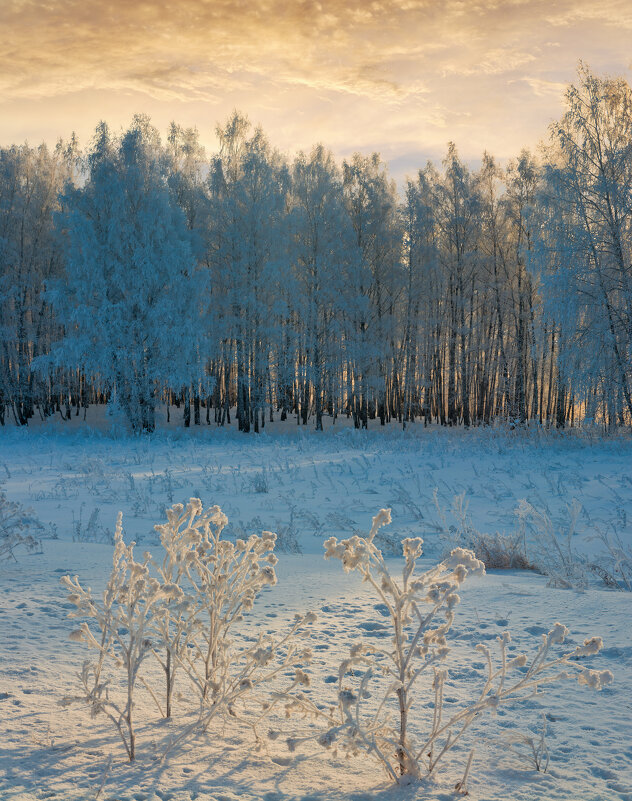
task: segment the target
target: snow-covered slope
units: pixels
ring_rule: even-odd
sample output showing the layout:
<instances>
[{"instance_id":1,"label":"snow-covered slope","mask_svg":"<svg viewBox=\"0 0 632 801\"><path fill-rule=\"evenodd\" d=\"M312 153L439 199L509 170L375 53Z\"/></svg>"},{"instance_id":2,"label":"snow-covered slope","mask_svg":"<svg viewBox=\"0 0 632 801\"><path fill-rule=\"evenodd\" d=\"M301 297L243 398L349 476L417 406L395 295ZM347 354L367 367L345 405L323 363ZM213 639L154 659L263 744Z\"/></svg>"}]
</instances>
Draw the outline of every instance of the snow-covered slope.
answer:
<instances>
[{"instance_id":1,"label":"snow-covered slope","mask_svg":"<svg viewBox=\"0 0 632 801\"><path fill-rule=\"evenodd\" d=\"M625 541L632 541L632 441L629 437L605 439L579 432L510 432L492 429L456 430L415 427L403 433L394 427L359 432L339 424L324 434L277 422L259 436L243 436L230 429L175 429L144 438L106 435L80 427L68 433L51 426L31 431L11 429L0 430L0 484L10 499L33 508L50 534L62 539L103 538L113 531L117 513L122 509L127 534L143 544L154 540L153 527L168 505L195 495L206 505L219 504L228 516L234 533L274 530L291 546L295 539L303 553L320 553L325 537L366 530L376 509L392 507L395 531L401 536L420 535L426 539L426 552L437 556L445 547L445 532L459 523L452 511L455 497L461 495L472 525L481 532L516 531L516 504L523 498L550 514L562 533L568 522L568 505L576 498L582 507L573 544L583 553L599 553L596 531L614 525Z\"/></svg>"},{"instance_id":2,"label":"snow-covered slope","mask_svg":"<svg viewBox=\"0 0 632 801\"><path fill-rule=\"evenodd\" d=\"M239 721L219 725L160 764L155 759L176 724L161 722L147 693L138 697L138 762L130 768L112 726L80 706L61 708L59 700L76 689L84 648L67 637L74 627L59 576L70 572L98 591L112 566L109 544L72 541L72 536L106 538L120 507L128 534L158 554L152 527L169 503L199 495L205 504L220 503L238 529L277 529L304 554L280 554L278 585L265 591L243 632L286 627L296 611L314 610L320 615L314 631L311 697L319 703L334 701L336 668L352 643L384 637L380 612L368 587L321 557L323 538L367 529L377 508L393 506L393 533L425 536L429 563L445 549L444 524L432 498L436 486L440 505L449 510L453 496L465 491L473 524L481 530L515 529L514 507L521 496L549 509L553 519L564 520L566 503L575 496L584 506L574 540L581 552L596 553L595 526L615 522L622 537L632 538L626 520L632 513L632 446L628 439L600 441L587 438L420 430L415 433L345 431L323 437L294 431L247 440L230 433L163 435L144 440L95 435L7 432L0 434L0 470L7 497L33 507L52 539L44 539L42 555L18 554L19 562L0 568L0 799L9 801L115 799L119 801L233 801L237 799L357 801L370 798L447 800L470 747L476 747L470 783L471 796L482 801L557 799L568 801L632 801L632 644L629 631L632 595L592 586L582 593L548 587L546 578L533 573L494 572L466 583L451 636L449 704L471 696L484 678L484 667L474 647L509 629L516 652L534 651L540 637L557 619L570 628L572 646L592 635L603 636L605 648L590 664L614 672L615 683L597 694L569 682L555 685L546 694L477 721L459 750L454 768L447 764L433 787L391 788L377 765L361 755L347 761L311 744L289 753L284 737L309 730L311 723L297 719L275 721L283 736L268 743L268 753L254 750L251 731ZM546 774L538 773L508 751L507 736L518 731L539 732L542 711L546 713L551 764ZM417 699L417 725L422 725L428 699ZM190 714L190 701L183 700L179 714Z\"/></svg>"}]
</instances>

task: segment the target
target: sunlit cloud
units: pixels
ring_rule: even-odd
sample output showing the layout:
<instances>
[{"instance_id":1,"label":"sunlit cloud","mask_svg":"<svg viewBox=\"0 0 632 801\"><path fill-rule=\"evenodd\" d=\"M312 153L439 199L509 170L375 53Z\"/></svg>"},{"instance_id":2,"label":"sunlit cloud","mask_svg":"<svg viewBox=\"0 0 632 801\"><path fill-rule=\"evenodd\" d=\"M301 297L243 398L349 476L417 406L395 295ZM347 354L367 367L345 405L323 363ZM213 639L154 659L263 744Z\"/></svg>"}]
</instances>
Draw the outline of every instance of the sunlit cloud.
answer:
<instances>
[{"instance_id":1,"label":"sunlit cloud","mask_svg":"<svg viewBox=\"0 0 632 801\"><path fill-rule=\"evenodd\" d=\"M236 107L264 126L275 143L290 152L321 139L339 154L373 147L400 164L405 155L418 153L418 165L444 149L448 139L456 140L466 158L476 158L485 147L505 159L525 145L534 146L552 118L561 113L560 98L581 57L596 70L629 76L632 4L618 0L471 0L228 0L111 0L2 0L0 7L0 141L51 139L77 129L83 141L101 116L116 126L125 125L133 111L148 111L160 128L172 118L199 127L203 139L213 148L213 125Z\"/></svg>"},{"instance_id":2,"label":"sunlit cloud","mask_svg":"<svg viewBox=\"0 0 632 801\"><path fill-rule=\"evenodd\" d=\"M526 76L519 79L517 79L526 83L537 97L543 97L552 96L561 99L562 96L566 88L566 84L554 81L547 80L540 78Z\"/></svg>"}]
</instances>

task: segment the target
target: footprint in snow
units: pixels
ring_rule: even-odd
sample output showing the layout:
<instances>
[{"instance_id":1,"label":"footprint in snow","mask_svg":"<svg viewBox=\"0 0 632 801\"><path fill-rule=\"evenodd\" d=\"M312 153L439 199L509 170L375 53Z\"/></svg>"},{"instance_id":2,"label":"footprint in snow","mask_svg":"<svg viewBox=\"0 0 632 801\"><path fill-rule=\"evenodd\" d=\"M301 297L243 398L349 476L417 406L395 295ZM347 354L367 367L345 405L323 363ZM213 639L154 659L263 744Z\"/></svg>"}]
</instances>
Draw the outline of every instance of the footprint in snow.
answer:
<instances>
[{"instance_id":1,"label":"footprint in snow","mask_svg":"<svg viewBox=\"0 0 632 801\"><path fill-rule=\"evenodd\" d=\"M548 629L544 627L537 625L531 625L533 626L526 627L525 630L528 634L535 636L548 633Z\"/></svg>"},{"instance_id":2,"label":"footprint in snow","mask_svg":"<svg viewBox=\"0 0 632 801\"><path fill-rule=\"evenodd\" d=\"M378 631L383 632L386 628L383 623L375 622L363 622L358 624L358 627L368 632Z\"/></svg>"},{"instance_id":3,"label":"footprint in snow","mask_svg":"<svg viewBox=\"0 0 632 801\"><path fill-rule=\"evenodd\" d=\"M271 757L271 761L280 766L287 767L292 763L292 758L288 757L282 757Z\"/></svg>"},{"instance_id":4,"label":"footprint in snow","mask_svg":"<svg viewBox=\"0 0 632 801\"><path fill-rule=\"evenodd\" d=\"M599 778L606 780L615 780L618 778L615 772L602 767L596 766L591 766L590 771L593 776Z\"/></svg>"}]
</instances>

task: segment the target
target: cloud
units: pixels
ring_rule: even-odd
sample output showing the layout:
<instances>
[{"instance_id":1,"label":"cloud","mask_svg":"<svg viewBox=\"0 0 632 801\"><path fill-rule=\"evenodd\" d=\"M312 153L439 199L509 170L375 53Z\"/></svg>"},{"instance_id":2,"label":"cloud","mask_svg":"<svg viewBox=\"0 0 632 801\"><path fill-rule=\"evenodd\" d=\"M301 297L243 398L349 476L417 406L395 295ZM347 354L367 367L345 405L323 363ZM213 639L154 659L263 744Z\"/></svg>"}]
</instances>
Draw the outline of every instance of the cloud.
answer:
<instances>
[{"instance_id":1,"label":"cloud","mask_svg":"<svg viewBox=\"0 0 632 801\"><path fill-rule=\"evenodd\" d=\"M624 0L325 0L0 0L0 141L23 132L33 139L56 121L62 134L113 110L116 125L133 108L157 115L157 123L174 116L210 127L209 115L221 116L238 106L267 127L272 139L288 149L320 138L338 149L375 146L391 153L436 152L449 139L462 140L468 152L497 147L501 157L535 142L559 107L561 89L573 77L578 58L601 70L622 74L628 69L632 6ZM44 118L38 126L31 123L38 115Z\"/></svg>"},{"instance_id":2,"label":"cloud","mask_svg":"<svg viewBox=\"0 0 632 801\"><path fill-rule=\"evenodd\" d=\"M185 100L247 81L249 74L280 77L286 82L362 95L377 94L395 100L415 92L414 73L434 69L446 75L497 74L522 67L537 58L533 52L515 46L516 33L523 29L524 19L539 3L515 2L445 2L402 0L322 0L247 0L147 0L133 4L126 0L51 0L47 3L33 0L14 0L4 3L0 12L0 91L3 97L43 96L92 87L139 90L157 98L177 96Z\"/></svg>"},{"instance_id":3,"label":"cloud","mask_svg":"<svg viewBox=\"0 0 632 801\"><path fill-rule=\"evenodd\" d=\"M526 76L518 80L525 82L532 90L537 97L553 96L557 98L561 98L566 88L566 84L554 81L547 80L540 78L530 77Z\"/></svg>"}]
</instances>

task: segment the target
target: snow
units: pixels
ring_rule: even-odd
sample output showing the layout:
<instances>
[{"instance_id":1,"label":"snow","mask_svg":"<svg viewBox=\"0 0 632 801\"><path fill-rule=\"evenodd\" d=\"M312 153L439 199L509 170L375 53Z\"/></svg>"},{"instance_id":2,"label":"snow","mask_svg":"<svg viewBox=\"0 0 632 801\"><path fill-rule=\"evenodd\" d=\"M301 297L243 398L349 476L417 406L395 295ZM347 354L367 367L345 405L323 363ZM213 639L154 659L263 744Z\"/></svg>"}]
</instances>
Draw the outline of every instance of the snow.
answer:
<instances>
[{"instance_id":1,"label":"snow","mask_svg":"<svg viewBox=\"0 0 632 801\"><path fill-rule=\"evenodd\" d=\"M574 541L579 552L598 555L595 527L615 522L624 541L632 541L632 441L627 436L603 440L590 434L518 433L492 429L465 432L416 427L403 434L393 427L363 432L325 422L324 434L275 423L259 437L238 436L232 429L162 430L148 438L48 425L28 431L9 429L0 432L0 477L8 498L32 507L44 526L43 554L18 554L19 562L0 567L0 799L16 801L108 799L112 801L361 800L366 798L447 801L472 747L476 748L469 783L471 797L480 801L555 799L591 801L632 801L632 648L629 632L632 595L605 589L595 581L582 593L548 587L546 578L530 572L498 571L465 582L449 643L447 696L453 704L473 695L484 677L484 665L474 646L510 629L515 653L536 651L541 636L558 620L569 627L571 647L594 635L604 637L603 653L586 659L586 666L613 671L615 682L598 693L569 682L558 683L545 693L477 721L433 785L393 788L380 768L362 755L346 760L311 744L289 753L284 739L309 732L312 724L299 718L273 721L282 734L257 753L250 730L242 722L219 723L160 763L155 759L178 724L161 722L147 693L141 688L138 700L138 762L130 766L111 723L90 717L84 706L60 707L59 699L75 692L85 648L67 637L75 626L59 577L70 573L99 592L110 573L111 545L71 540L75 534L105 538L121 508L127 537L160 555L153 524L162 521L165 506L195 496L226 511L234 534L268 529L294 536L303 553L279 553L278 584L265 590L243 631L248 635L264 626L274 632L286 629L296 612L316 611L310 696L321 703L334 702L336 667L360 636L370 642L385 636L378 602L356 576L344 574L338 562L322 559L324 539L367 530L379 508L392 507L393 523L381 531L398 537L421 536L426 540L423 564L430 566L447 547L432 494L436 486L442 507L449 510L453 497L465 491L473 524L480 530L516 530L515 508L522 497L547 510L561 524L574 497L583 505ZM547 774L538 773L509 753L507 737L520 731L539 735L542 711L547 714L547 743L552 758ZM413 707L422 715L426 704L422 697ZM193 711L184 701L180 711L185 718ZM91 531L88 524L96 508L100 511Z\"/></svg>"}]
</instances>

